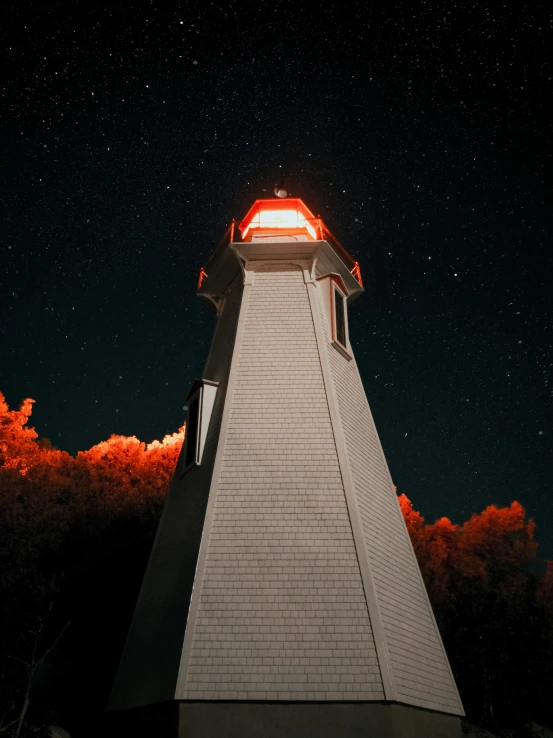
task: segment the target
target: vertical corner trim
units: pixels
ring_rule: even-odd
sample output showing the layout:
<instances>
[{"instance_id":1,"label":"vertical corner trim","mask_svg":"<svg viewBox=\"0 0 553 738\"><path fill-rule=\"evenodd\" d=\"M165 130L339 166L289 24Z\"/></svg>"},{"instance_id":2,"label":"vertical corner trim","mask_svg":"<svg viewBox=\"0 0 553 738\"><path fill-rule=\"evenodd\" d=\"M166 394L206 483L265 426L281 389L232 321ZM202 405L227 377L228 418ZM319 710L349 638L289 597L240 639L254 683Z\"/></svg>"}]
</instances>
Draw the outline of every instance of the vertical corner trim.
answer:
<instances>
[{"instance_id":1,"label":"vertical corner trim","mask_svg":"<svg viewBox=\"0 0 553 738\"><path fill-rule=\"evenodd\" d=\"M346 501L370 620L380 669L385 700L397 701L398 697L395 690L382 621L368 555L365 545L359 510L350 469L346 444L327 349L317 293L318 285L311 280L308 271L304 270L304 277L309 298L312 315L331 422L333 430Z\"/></svg>"},{"instance_id":2,"label":"vertical corner trim","mask_svg":"<svg viewBox=\"0 0 553 738\"><path fill-rule=\"evenodd\" d=\"M201 584L204 577L206 560L219 480L226 441L231 406L240 354L240 349L251 288L251 282L245 282L242 295L233 352L227 384L219 436L209 492L208 500L194 580L190 605L186 624L185 633L174 698L178 700L182 699L187 687L189 662L191 653L201 592Z\"/></svg>"},{"instance_id":3,"label":"vertical corner trim","mask_svg":"<svg viewBox=\"0 0 553 738\"><path fill-rule=\"evenodd\" d=\"M423 597L441 649L462 714L464 716L464 708L455 679L440 632L424 580L421 568L416 557L413 546L399 503L389 468L378 432L374 423L374 421L366 395L365 400L373 426L374 433L378 444L378 448L388 479L390 491L396 502L395 509L396 516L400 519L402 532L404 538L410 550L415 561L417 574ZM363 384L356 362L355 364L356 371L361 387Z\"/></svg>"}]
</instances>

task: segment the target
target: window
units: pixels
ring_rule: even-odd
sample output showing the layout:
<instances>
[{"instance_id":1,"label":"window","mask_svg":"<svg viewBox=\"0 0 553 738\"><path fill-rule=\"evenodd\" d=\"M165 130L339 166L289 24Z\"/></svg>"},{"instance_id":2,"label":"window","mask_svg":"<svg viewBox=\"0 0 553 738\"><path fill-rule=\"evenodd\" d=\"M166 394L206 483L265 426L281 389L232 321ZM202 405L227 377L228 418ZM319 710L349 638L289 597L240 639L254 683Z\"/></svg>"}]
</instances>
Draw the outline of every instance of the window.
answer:
<instances>
[{"instance_id":1,"label":"window","mask_svg":"<svg viewBox=\"0 0 553 738\"><path fill-rule=\"evenodd\" d=\"M346 299L342 292L334 285L333 291L334 303L334 338L343 348L347 349L347 333L346 310L347 310Z\"/></svg>"},{"instance_id":2,"label":"window","mask_svg":"<svg viewBox=\"0 0 553 738\"><path fill-rule=\"evenodd\" d=\"M325 331L333 349L343 356L346 360L351 361L353 357L349 341L348 320L348 294L355 296L355 288L350 292L341 275L337 273L330 273L317 279L320 286L320 291L325 319Z\"/></svg>"},{"instance_id":3,"label":"window","mask_svg":"<svg viewBox=\"0 0 553 738\"><path fill-rule=\"evenodd\" d=\"M346 309L345 304L345 298L339 290L335 288L334 291L335 315L335 327L336 339L342 346L347 347L345 312Z\"/></svg>"},{"instance_id":4,"label":"window","mask_svg":"<svg viewBox=\"0 0 553 738\"><path fill-rule=\"evenodd\" d=\"M198 422L199 418L200 396L199 392L194 398L189 401L186 429L186 440L185 467L187 467L192 463L197 461Z\"/></svg>"},{"instance_id":5,"label":"window","mask_svg":"<svg viewBox=\"0 0 553 738\"><path fill-rule=\"evenodd\" d=\"M201 464L206 439L216 395L218 383L203 379L195 381L187 396L188 408L186 423L184 458L184 472L192 466Z\"/></svg>"}]
</instances>

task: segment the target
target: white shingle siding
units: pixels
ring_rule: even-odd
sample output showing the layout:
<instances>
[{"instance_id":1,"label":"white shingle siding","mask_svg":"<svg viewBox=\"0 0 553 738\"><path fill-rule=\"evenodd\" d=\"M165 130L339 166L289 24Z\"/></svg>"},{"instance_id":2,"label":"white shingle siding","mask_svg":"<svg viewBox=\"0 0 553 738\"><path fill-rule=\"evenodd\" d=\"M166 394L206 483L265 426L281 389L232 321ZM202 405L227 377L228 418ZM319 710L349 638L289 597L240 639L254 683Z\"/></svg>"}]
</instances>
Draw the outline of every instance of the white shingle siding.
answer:
<instances>
[{"instance_id":1,"label":"white shingle siding","mask_svg":"<svg viewBox=\"0 0 553 738\"><path fill-rule=\"evenodd\" d=\"M307 288L301 268L282 264L257 267L246 306L233 388L219 474L211 489L215 494L209 531L204 531L205 561L196 586L201 587L196 613L187 625L193 629L181 699L331 700L380 700L384 696L366 601L343 488Z\"/></svg>"},{"instance_id":2,"label":"white shingle siding","mask_svg":"<svg viewBox=\"0 0 553 738\"><path fill-rule=\"evenodd\" d=\"M182 463L177 467L156 538L110 702L111 710L172 700L395 701L461 715L462 709L390 478L355 362L331 344L329 332L329 278L314 282L308 269L286 263L286 245L271 244L271 253L281 260L270 265L249 264L244 277L235 264L222 288L217 327L203 377L219 384L201 464L182 474ZM334 256L325 272L338 268Z\"/></svg>"},{"instance_id":3,"label":"white shingle siding","mask_svg":"<svg viewBox=\"0 0 553 738\"><path fill-rule=\"evenodd\" d=\"M400 702L462 715L462 707L446 656L392 484L355 361L347 359L331 345L329 326L322 299L318 301L324 320L326 342L347 450L349 465L364 535L365 544L376 592L395 692Z\"/></svg>"}]
</instances>

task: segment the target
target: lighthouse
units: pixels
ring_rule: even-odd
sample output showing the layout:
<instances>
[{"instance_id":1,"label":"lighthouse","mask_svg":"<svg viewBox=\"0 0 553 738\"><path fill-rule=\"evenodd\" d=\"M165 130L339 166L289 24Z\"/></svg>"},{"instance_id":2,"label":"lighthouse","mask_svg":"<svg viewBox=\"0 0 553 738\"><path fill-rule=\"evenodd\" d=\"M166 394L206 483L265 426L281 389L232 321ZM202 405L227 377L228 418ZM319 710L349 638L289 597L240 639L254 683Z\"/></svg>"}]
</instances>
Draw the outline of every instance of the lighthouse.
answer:
<instances>
[{"instance_id":1,"label":"lighthouse","mask_svg":"<svg viewBox=\"0 0 553 738\"><path fill-rule=\"evenodd\" d=\"M350 343L348 324L349 305L363 293L360 267L299 198L257 200L237 227L233 227L200 272L198 294L211 302L218 316L203 374L188 391L186 437L162 515L108 707L127 735L190 738L304 738L451 738L459 736L462 705L397 499Z\"/></svg>"}]
</instances>

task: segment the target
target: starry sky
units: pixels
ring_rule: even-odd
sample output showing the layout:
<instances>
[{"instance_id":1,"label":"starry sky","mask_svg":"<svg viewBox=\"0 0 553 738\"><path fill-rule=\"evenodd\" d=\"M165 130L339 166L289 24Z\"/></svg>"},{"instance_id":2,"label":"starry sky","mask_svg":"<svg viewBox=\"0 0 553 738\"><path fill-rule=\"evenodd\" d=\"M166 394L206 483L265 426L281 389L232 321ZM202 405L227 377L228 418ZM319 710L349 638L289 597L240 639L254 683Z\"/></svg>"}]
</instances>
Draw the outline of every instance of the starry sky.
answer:
<instances>
[{"instance_id":1,"label":"starry sky","mask_svg":"<svg viewBox=\"0 0 553 738\"><path fill-rule=\"evenodd\" d=\"M395 483L430 521L445 514L459 523L489 504L507 504L517 498L536 519L540 554L553 559L551 149L551 13L547 3L433 2L371 4L323 2L315 14L306 3L128 3L82 3L11 4L3 22L1 99L0 388L13 406L29 395L36 400L32 423L58 447L74 453L117 433L152 441L182 425L184 398L193 379L200 376L215 323L213 309L194 295L198 272L234 216L240 219L257 197L271 197L274 183L283 176L291 195L302 198L359 261L367 291L350 310L350 337Z\"/></svg>"}]
</instances>

